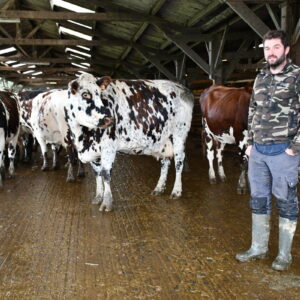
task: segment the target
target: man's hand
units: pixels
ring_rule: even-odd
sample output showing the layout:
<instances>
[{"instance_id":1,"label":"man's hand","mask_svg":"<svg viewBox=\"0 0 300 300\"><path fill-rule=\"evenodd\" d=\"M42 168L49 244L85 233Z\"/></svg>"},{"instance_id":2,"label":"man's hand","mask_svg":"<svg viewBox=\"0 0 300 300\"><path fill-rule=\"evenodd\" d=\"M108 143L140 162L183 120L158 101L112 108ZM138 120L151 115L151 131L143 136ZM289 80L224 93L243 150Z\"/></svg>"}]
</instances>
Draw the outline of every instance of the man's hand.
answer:
<instances>
[{"instance_id":1,"label":"man's hand","mask_svg":"<svg viewBox=\"0 0 300 300\"><path fill-rule=\"evenodd\" d=\"M249 145L246 149L245 154L249 157L252 149L252 145Z\"/></svg>"},{"instance_id":2,"label":"man's hand","mask_svg":"<svg viewBox=\"0 0 300 300\"><path fill-rule=\"evenodd\" d=\"M288 155L295 156L296 155L293 151L292 149L287 148L285 151Z\"/></svg>"}]
</instances>

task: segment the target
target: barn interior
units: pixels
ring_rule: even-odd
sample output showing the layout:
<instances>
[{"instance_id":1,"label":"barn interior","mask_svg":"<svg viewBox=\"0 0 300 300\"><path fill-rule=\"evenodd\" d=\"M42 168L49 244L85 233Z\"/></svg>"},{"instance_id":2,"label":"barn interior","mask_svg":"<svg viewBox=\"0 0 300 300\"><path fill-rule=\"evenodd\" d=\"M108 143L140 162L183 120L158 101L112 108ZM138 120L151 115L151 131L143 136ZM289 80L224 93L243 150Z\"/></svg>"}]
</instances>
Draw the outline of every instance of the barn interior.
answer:
<instances>
[{"instance_id":1,"label":"barn interior","mask_svg":"<svg viewBox=\"0 0 300 300\"><path fill-rule=\"evenodd\" d=\"M293 48L292 59L299 64L299 4L297 0L287 1L272 0L268 1L248 1L192 0L187 2L178 0L173 1L163 0L126 0L122 1L94 0L73 0L69 1L53 0L2 0L0 5L1 57L0 76L18 85L29 87L65 87L68 82L83 72L88 72L97 76L108 75L114 78L140 78L157 79L164 78L181 82L195 90L205 88L213 83L242 84L253 81L258 70L264 63L261 45L261 37L270 29L282 28L289 34Z\"/></svg>"},{"instance_id":2,"label":"barn interior","mask_svg":"<svg viewBox=\"0 0 300 300\"><path fill-rule=\"evenodd\" d=\"M257 73L265 64L261 43L262 37L269 29L284 29L289 36L292 48L290 56L300 66L300 4L298 0L101 0L0 0L0 74L2 87L14 91L44 88L66 88L68 83L85 72L98 77L106 75L116 78L168 79L179 82L192 89L196 97L193 124L187 144L187 153L190 170L183 175L183 198L169 199L175 170L171 169L165 196L151 196L159 174L159 164L152 157L119 155L114 168L112 186L114 198L114 211L107 213L99 211L99 207L91 204L95 189L95 179L91 170L86 168L86 177L73 183L65 183L64 153L60 155L61 169L42 173L39 149L30 164L18 163L15 178L5 181L5 186L0 192L0 299L266 299L298 299L300 288L300 229L296 233L293 246L293 265L288 272L276 272L269 267L277 253L278 241L278 217L275 205L273 210L270 246L270 257L265 260L243 264L237 262L234 257L237 252L247 249L251 240L251 215L248 203L249 195L236 195L236 188L239 172L235 150L226 152L224 164L228 182L210 186L207 173L208 163L202 155L200 130L201 122L198 98L202 90L215 83L231 86L243 86L253 82Z\"/></svg>"}]
</instances>

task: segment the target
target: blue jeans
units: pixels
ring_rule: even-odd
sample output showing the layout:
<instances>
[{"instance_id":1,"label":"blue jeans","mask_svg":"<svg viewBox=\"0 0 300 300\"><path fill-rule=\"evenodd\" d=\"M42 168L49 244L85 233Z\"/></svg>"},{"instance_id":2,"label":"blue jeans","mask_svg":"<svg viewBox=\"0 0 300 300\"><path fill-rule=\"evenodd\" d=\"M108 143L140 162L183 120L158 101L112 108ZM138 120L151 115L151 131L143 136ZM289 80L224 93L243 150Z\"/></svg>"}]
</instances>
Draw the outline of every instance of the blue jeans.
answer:
<instances>
[{"instance_id":1,"label":"blue jeans","mask_svg":"<svg viewBox=\"0 0 300 300\"><path fill-rule=\"evenodd\" d=\"M270 214L272 205L272 193L276 198L277 208L281 217L293 220L297 220L299 211L298 204L297 190L298 176L298 168L300 159L300 155L292 156L289 155L284 152L280 154L271 156L259 153L253 145L249 158L249 162L248 175L251 193L250 204L253 213L258 214Z\"/></svg>"}]
</instances>

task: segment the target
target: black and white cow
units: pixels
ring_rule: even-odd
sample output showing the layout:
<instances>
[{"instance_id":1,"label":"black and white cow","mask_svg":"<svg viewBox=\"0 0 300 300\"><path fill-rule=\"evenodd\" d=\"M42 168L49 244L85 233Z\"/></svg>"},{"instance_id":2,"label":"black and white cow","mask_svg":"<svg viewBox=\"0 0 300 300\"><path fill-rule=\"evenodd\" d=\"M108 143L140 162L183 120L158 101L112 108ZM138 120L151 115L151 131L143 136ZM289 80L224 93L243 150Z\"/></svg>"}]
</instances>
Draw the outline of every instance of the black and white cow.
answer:
<instances>
[{"instance_id":1,"label":"black and white cow","mask_svg":"<svg viewBox=\"0 0 300 300\"><path fill-rule=\"evenodd\" d=\"M160 194L164 191L171 157L175 159L176 177L171 197L176 198L182 195L182 182L181 177L185 153L185 143L191 123L194 100L193 94L182 85L166 80L113 80L108 77L104 77L97 81L91 74L84 74L69 84L69 98L66 107L66 119L70 127L79 158L83 162L91 162L93 168L96 173L96 182L97 186L96 197L92 203L101 203L100 210L111 211L113 199L110 186L112 166L118 151L122 153L151 155L161 160L161 172L159 180L152 194Z\"/></svg>"},{"instance_id":2,"label":"black and white cow","mask_svg":"<svg viewBox=\"0 0 300 300\"><path fill-rule=\"evenodd\" d=\"M19 123L19 107L17 99L13 93L4 91L0 91L0 187L3 187L3 177L5 168L4 159L4 153L6 144L8 144L9 170L9 177L13 176L14 172L14 160L16 152L16 147L20 128Z\"/></svg>"}]
</instances>

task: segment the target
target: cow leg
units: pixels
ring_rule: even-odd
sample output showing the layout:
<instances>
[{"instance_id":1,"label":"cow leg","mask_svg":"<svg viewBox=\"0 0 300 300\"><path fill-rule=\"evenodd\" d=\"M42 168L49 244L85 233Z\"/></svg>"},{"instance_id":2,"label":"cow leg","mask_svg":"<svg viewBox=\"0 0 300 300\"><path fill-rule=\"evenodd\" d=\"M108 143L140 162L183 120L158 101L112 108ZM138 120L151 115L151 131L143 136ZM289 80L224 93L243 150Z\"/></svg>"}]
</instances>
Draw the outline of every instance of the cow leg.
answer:
<instances>
[{"instance_id":1,"label":"cow leg","mask_svg":"<svg viewBox=\"0 0 300 300\"><path fill-rule=\"evenodd\" d=\"M30 161L32 157L33 143L33 138L32 134L28 133L29 134L26 134L23 140L24 150L24 162L28 162Z\"/></svg>"},{"instance_id":2,"label":"cow leg","mask_svg":"<svg viewBox=\"0 0 300 300\"><path fill-rule=\"evenodd\" d=\"M51 146L53 157L52 169L53 168L55 170L59 169L58 156L58 150L60 146L56 144L52 144Z\"/></svg>"},{"instance_id":3,"label":"cow leg","mask_svg":"<svg viewBox=\"0 0 300 300\"><path fill-rule=\"evenodd\" d=\"M247 173L247 158L242 159L244 160L242 164L241 165L241 173L239 177L237 191L238 194L246 194L248 191L247 181L246 177Z\"/></svg>"},{"instance_id":4,"label":"cow leg","mask_svg":"<svg viewBox=\"0 0 300 300\"><path fill-rule=\"evenodd\" d=\"M13 177L14 175L15 168L14 167L14 160L16 153L16 149L18 138L18 136L15 136L9 144L8 147L9 166L9 178Z\"/></svg>"},{"instance_id":5,"label":"cow leg","mask_svg":"<svg viewBox=\"0 0 300 300\"><path fill-rule=\"evenodd\" d=\"M100 160L97 162L91 162L91 165L95 173L96 177L96 195L94 199L92 200L92 204L101 204L103 200L104 194L104 185L102 177L100 174L101 174L101 164Z\"/></svg>"},{"instance_id":6,"label":"cow leg","mask_svg":"<svg viewBox=\"0 0 300 300\"><path fill-rule=\"evenodd\" d=\"M245 154L247 138L247 133L245 132L243 132L244 136L244 138L239 144L240 152L239 154L242 159L241 160L241 173L239 177L237 191L238 194L246 194L248 191L247 177L247 173L248 159L246 154Z\"/></svg>"},{"instance_id":7,"label":"cow leg","mask_svg":"<svg viewBox=\"0 0 300 300\"><path fill-rule=\"evenodd\" d=\"M207 157L209 164L209 180L210 184L215 184L216 182L216 177L213 164L214 158L214 151L213 147L214 145L212 137L207 135L206 137L207 153Z\"/></svg>"},{"instance_id":8,"label":"cow leg","mask_svg":"<svg viewBox=\"0 0 300 300\"><path fill-rule=\"evenodd\" d=\"M47 150L47 146L45 142L40 136L36 135L36 138L41 148L41 151L43 159L43 164L41 168L42 171L46 171L49 170L48 159Z\"/></svg>"},{"instance_id":9,"label":"cow leg","mask_svg":"<svg viewBox=\"0 0 300 300\"><path fill-rule=\"evenodd\" d=\"M75 160L74 150L73 146L68 145L66 148L67 153L68 157L68 170L67 177L66 181L69 182L74 182L75 180L74 172Z\"/></svg>"},{"instance_id":10,"label":"cow leg","mask_svg":"<svg viewBox=\"0 0 300 300\"><path fill-rule=\"evenodd\" d=\"M25 159L25 141L24 137L19 137L18 141L17 146L19 149L19 161L24 161Z\"/></svg>"},{"instance_id":11,"label":"cow leg","mask_svg":"<svg viewBox=\"0 0 300 300\"><path fill-rule=\"evenodd\" d=\"M221 182L225 182L226 180L226 178L223 165L223 152L225 145L225 143L219 143L218 141L217 150L216 148L216 153L218 164L218 172Z\"/></svg>"},{"instance_id":12,"label":"cow leg","mask_svg":"<svg viewBox=\"0 0 300 300\"><path fill-rule=\"evenodd\" d=\"M160 177L156 186L152 193L152 195L159 195L163 193L164 191L165 190L167 177L170 164L170 159L166 158L160 160L161 166L161 170Z\"/></svg>"},{"instance_id":13,"label":"cow leg","mask_svg":"<svg viewBox=\"0 0 300 300\"><path fill-rule=\"evenodd\" d=\"M82 178L85 177L84 165L83 164L81 161L78 161L78 167L77 176L78 178Z\"/></svg>"},{"instance_id":14,"label":"cow leg","mask_svg":"<svg viewBox=\"0 0 300 300\"><path fill-rule=\"evenodd\" d=\"M5 141L5 136L4 129L2 128L0 128L0 188L4 187L3 186L3 180L5 172L4 163L4 159Z\"/></svg>"},{"instance_id":15,"label":"cow leg","mask_svg":"<svg viewBox=\"0 0 300 300\"><path fill-rule=\"evenodd\" d=\"M182 173L184 162L185 157L184 146L184 139L174 137L174 158L176 175L175 180L174 186L170 197L174 199L174 198L178 198L181 197L182 191Z\"/></svg>"},{"instance_id":16,"label":"cow leg","mask_svg":"<svg viewBox=\"0 0 300 300\"><path fill-rule=\"evenodd\" d=\"M111 180L111 172L113 163L115 159L116 153L115 149L110 145L105 145L107 146L102 148L104 150L101 154L101 167L100 176L102 177L104 186L103 199L99 209L101 211L105 210L106 211L111 211L112 209L113 198L112 196L110 184Z\"/></svg>"}]
</instances>

